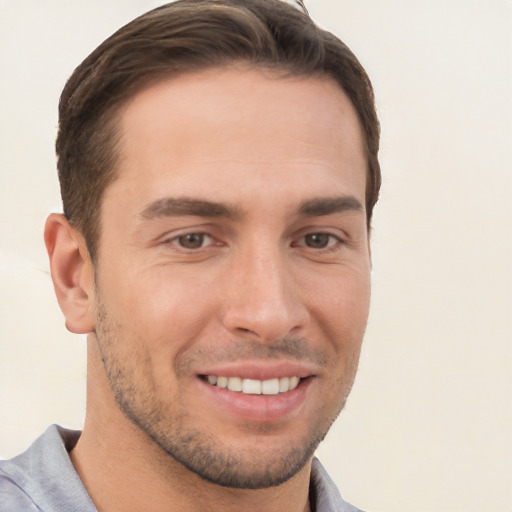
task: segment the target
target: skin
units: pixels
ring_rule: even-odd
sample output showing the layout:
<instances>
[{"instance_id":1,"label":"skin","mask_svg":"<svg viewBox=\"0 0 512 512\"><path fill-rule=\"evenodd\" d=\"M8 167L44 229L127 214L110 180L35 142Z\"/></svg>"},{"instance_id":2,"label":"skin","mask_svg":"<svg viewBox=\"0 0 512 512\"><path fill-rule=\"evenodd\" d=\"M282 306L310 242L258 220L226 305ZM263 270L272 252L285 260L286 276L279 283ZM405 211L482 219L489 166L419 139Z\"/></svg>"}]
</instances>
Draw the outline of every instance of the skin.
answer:
<instances>
[{"instance_id":1,"label":"skin","mask_svg":"<svg viewBox=\"0 0 512 512\"><path fill-rule=\"evenodd\" d=\"M70 331L88 334L88 392L86 420L82 436L70 457L99 511L166 510L215 510L288 511L309 510L308 491L313 452L342 408L354 380L370 303L370 254L364 205L366 166L361 129L353 106L338 85L326 78L284 78L263 70L233 67L188 74L158 83L135 96L124 108L119 119L122 136L119 177L108 187L103 198L97 262L93 266L82 238L59 214L49 216L45 234L56 292ZM304 378L295 391L275 397L250 397L211 386L202 378L206 373L266 379L297 374Z\"/></svg>"}]
</instances>

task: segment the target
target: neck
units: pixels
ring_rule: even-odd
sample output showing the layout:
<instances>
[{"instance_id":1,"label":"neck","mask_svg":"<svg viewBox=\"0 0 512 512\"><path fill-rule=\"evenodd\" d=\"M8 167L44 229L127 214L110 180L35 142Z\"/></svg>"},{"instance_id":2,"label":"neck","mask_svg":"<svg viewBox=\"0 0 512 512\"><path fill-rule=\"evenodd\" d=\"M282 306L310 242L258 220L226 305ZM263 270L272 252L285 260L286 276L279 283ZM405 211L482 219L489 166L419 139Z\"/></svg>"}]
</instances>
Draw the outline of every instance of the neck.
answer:
<instances>
[{"instance_id":1,"label":"neck","mask_svg":"<svg viewBox=\"0 0 512 512\"><path fill-rule=\"evenodd\" d=\"M143 510L151 510L155 512L192 511L212 510L212 502L218 512L244 511L251 512L305 512L310 510L308 497L311 465L311 461L287 482L278 486L254 490L226 488L206 481L190 471L165 452L122 413L117 406L102 370L96 365L89 365L87 405L87 415L82 435L71 453L71 459L95 506L101 512L133 512Z\"/></svg>"}]
</instances>

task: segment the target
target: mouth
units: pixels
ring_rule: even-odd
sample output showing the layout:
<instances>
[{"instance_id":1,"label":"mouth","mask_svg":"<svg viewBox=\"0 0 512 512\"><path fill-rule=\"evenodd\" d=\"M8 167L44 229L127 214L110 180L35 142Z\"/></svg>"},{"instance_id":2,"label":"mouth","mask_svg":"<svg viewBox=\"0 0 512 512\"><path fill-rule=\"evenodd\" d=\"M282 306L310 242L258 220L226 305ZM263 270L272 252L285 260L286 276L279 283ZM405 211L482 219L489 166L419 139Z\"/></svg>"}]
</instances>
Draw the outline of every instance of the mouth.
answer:
<instances>
[{"instance_id":1,"label":"mouth","mask_svg":"<svg viewBox=\"0 0 512 512\"><path fill-rule=\"evenodd\" d=\"M268 424L276 422L281 425L288 419L297 418L300 413L308 402L307 398L311 396L310 390L316 379L316 373L314 369L300 364L285 362L267 364L247 363L226 364L216 369L205 369L197 374L197 382L201 384L200 388L204 391L200 396L205 400L204 404L205 410L212 409L214 415L220 417L225 422L229 418L244 422L246 426L253 423L262 424Z\"/></svg>"},{"instance_id":2,"label":"mouth","mask_svg":"<svg viewBox=\"0 0 512 512\"><path fill-rule=\"evenodd\" d=\"M233 376L202 375L201 378L206 381L212 386L248 395L278 395L286 393L295 389L303 379L297 376L275 378L264 380L251 379Z\"/></svg>"}]
</instances>

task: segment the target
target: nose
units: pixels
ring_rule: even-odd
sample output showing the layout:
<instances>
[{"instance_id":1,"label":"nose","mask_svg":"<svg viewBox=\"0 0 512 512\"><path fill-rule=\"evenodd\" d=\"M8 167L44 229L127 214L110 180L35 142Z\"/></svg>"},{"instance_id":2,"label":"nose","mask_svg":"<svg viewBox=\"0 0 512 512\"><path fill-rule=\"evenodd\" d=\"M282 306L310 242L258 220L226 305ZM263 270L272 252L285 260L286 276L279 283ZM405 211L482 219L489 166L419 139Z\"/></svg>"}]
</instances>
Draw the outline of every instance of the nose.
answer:
<instances>
[{"instance_id":1,"label":"nose","mask_svg":"<svg viewBox=\"0 0 512 512\"><path fill-rule=\"evenodd\" d=\"M223 307L223 324L226 329L236 335L251 334L263 342L270 342L278 340L290 335L298 335L307 324L309 315L306 305L301 298L300 290L289 265L278 249L266 250L260 247L256 250L248 251L238 256L229 269L229 275L225 283L227 287Z\"/></svg>"}]
</instances>

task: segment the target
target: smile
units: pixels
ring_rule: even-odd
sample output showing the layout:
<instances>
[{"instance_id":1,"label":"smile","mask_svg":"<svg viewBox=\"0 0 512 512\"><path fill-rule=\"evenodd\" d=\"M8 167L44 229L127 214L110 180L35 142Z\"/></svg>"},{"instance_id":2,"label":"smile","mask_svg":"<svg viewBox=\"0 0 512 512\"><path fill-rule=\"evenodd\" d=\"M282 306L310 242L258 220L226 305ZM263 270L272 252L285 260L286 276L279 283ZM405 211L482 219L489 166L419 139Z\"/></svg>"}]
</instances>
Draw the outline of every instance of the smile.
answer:
<instances>
[{"instance_id":1,"label":"smile","mask_svg":"<svg viewBox=\"0 0 512 512\"><path fill-rule=\"evenodd\" d=\"M253 395L276 395L290 391L296 388L300 381L300 378L296 376L277 378L265 380L259 380L236 377L231 377L208 375L204 377L212 385L221 388L236 392Z\"/></svg>"}]
</instances>

